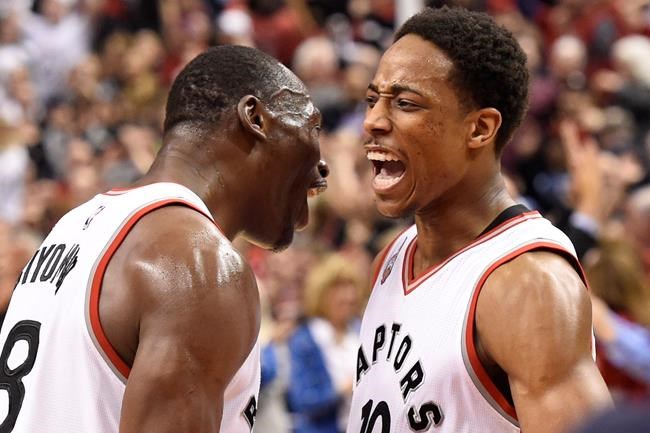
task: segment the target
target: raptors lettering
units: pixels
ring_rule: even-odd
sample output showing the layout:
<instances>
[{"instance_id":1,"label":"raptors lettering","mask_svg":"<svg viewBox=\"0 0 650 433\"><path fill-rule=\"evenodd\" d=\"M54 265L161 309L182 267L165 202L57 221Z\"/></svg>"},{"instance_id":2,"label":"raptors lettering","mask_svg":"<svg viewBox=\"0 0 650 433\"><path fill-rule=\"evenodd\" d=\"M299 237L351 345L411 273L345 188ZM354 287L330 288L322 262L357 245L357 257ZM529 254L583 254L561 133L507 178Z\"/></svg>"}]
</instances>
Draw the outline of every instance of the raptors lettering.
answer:
<instances>
[{"instance_id":1,"label":"raptors lettering","mask_svg":"<svg viewBox=\"0 0 650 433\"><path fill-rule=\"evenodd\" d=\"M413 341L409 335L400 335L402 324L394 323L389 327L383 324L377 327L374 334L373 344L371 352L365 352L362 344L359 348L357 357L356 380L357 384L372 367L379 362L389 362L397 375L402 397L405 403L411 393L420 387L423 383L425 374L419 359L413 363L408 357L411 352ZM409 423L415 431L421 431L429 427L431 422L438 426L442 419L442 412L439 406L431 401L418 408L411 407L408 412ZM412 365L404 373L400 374L406 364ZM371 363L366 353L371 354Z\"/></svg>"}]
</instances>

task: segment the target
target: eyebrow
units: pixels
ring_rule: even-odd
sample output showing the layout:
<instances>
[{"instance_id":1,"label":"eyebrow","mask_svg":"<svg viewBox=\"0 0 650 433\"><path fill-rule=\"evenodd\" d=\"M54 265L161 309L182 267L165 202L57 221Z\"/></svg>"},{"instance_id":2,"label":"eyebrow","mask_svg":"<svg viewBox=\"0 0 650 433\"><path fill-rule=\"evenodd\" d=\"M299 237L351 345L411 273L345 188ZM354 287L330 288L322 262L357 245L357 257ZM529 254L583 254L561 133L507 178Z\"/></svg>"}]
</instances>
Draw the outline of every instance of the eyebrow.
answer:
<instances>
[{"instance_id":1,"label":"eyebrow","mask_svg":"<svg viewBox=\"0 0 650 433\"><path fill-rule=\"evenodd\" d=\"M394 84L389 87L390 94L398 94L404 92L411 92L416 94L420 96L423 96L421 92L407 85ZM380 92L378 87L375 84L371 83L368 85L368 89L377 93L386 93L384 92Z\"/></svg>"}]
</instances>

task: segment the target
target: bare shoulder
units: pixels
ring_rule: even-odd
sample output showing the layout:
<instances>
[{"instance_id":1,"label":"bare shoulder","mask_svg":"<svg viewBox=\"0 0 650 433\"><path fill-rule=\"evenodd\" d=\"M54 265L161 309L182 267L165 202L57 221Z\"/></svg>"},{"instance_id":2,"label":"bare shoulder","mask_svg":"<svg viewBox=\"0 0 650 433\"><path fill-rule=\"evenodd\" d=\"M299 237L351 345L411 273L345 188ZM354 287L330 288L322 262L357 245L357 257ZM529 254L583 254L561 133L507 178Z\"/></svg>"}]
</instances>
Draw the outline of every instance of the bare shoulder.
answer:
<instances>
[{"instance_id":1,"label":"bare shoulder","mask_svg":"<svg viewBox=\"0 0 650 433\"><path fill-rule=\"evenodd\" d=\"M121 281L123 290L113 291L126 293L119 302L113 304L112 313L118 316L105 315L108 321L112 320L113 337L127 336L123 341L132 341L133 360L123 402L120 432L145 431L211 431L220 424L225 390L252 350L257 338L260 320L258 291L253 274L243 258L211 221L194 210L181 206L167 206L146 215L134 226L115 256L112 289ZM132 321L128 329L119 328L120 307L132 310L125 318ZM100 303L111 304L111 297L102 299Z\"/></svg>"},{"instance_id":2,"label":"bare shoulder","mask_svg":"<svg viewBox=\"0 0 650 433\"><path fill-rule=\"evenodd\" d=\"M228 333L219 338L233 341L232 353L243 359L256 339L259 325L259 298L254 275L246 262L214 224L202 214L183 206L167 206L144 216L132 229L112 259L104 283L104 291L109 291L108 296L102 294L101 307L109 338L114 334L119 351L120 339L128 347L130 341L141 341L146 325L151 324L153 333L178 330L178 339L184 338L181 332L198 334L207 328L216 337L215 329L229 329ZM130 329L125 329L124 324L130 322ZM136 352L133 347L126 352Z\"/></svg>"},{"instance_id":3,"label":"bare shoulder","mask_svg":"<svg viewBox=\"0 0 650 433\"><path fill-rule=\"evenodd\" d=\"M198 287L214 285L228 287L231 283L240 279L251 281L253 275L247 263L213 222L195 210L182 206L167 206L145 216L133 229L133 242L127 252L132 258L131 262L141 275L152 269L151 267L142 267L143 262L156 263L155 276L163 276L167 279L183 278L188 273L197 273L197 277L204 276L205 280L194 280Z\"/></svg>"},{"instance_id":4,"label":"bare shoulder","mask_svg":"<svg viewBox=\"0 0 650 433\"><path fill-rule=\"evenodd\" d=\"M581 305L589 300L588 292L579 274L568 260L556 253L544 251L532 251L519 256L497 268L487 279L478 302L492 309L513 309L512 313L525 308L525 313L550 313L575 315Z\"/></svg>"},{"instance_id":5,"label":"bare shoulder","mask_svg":"<svg viewBox=\"0 0 650 433\"><path fill-rule=\"evenodd\" d=\"M611 402L607 388L592 358L591 304L587 289L575 269L565 258L551 252L538 251L526 253L499 267L488 278L479 296L475 319L478 341L489 358L505 371L522 431L533 433L552 433L566 431L590 413L608 406Z\"/></svg>"},{"instance_id":6,"label":"bare shoulder","mask_svg":"<svg viewBox=\"0 0 650 433\"><path fill-rule=\"evenodd\" d=\"M572 364L583 358L591 356L591 306L588 291L574 267L563 257L555 253L543 251L535 251L523 254L496 269L488 278L479 296L476 313L476 327L482 344L491 356L509 375L524 373L531 362L554 363L558 366Z\"/></svg>"},{"instance_id":7,"label":"bare shoulder","mask_svg":"<svg viewBox=\"0 0 650 433\"><path fill-rule=\"evenodd\" d=\"M168 206L145 216L134 229L133 237L134 245L128 249L126 270L130 277L136 282L146 300L161 309L175 308L174 303L182 304L186 308L200 308L208 304L210 308L227 309L236 304L242 314L247 307L257 305L257 288L254 276L249 266L241 255L211 221L199 213L183 206ZM140 243L139 239L147 240Z\"/></svg>"}]
</instances>

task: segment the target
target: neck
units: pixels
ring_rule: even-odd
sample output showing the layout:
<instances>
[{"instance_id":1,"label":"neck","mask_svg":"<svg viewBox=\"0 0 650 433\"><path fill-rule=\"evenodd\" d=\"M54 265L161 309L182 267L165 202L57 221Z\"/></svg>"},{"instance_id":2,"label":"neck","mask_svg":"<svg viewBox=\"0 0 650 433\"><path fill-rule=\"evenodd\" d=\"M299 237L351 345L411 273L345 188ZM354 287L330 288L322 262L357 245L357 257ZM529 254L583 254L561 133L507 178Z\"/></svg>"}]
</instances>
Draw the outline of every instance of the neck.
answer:
<instances>
[{"instance_id":1,"label":"neck","mask_svg":"<svg viewBox=\"0 0 650 433\"><path fill-rule=\"evenodd\" d=\"M242 230L241 225L243 210L238 207L242 204L240 192L233 188L238 184L227 177L231 174L226 170L220 170L217 161L207 161L196 157L197 153L214 155L214 151L197 152L195 147L192 152L185 151L192 147L186 145L176 146L170 141L157 157L149 172L137 182L136 187L157 182L170 182L182 185L194 192L205 204L215 220L228 239L232 241Z\"/></svg>"},{"instance_id":2,"label":"neck","mask_svg":"<svg viewBox=\"0 0 650 433\"><path fill-rule=\"evenodd\" d=\"M418 233L417 250L414 259L414 272L417 276L422 270L441 262L473 241L504 209L516 203L507 193L503 179L500 174L495 174L488 183L479 188L473 188L466 185L460 185L426 208L416 213L415 218Z\"/></svg>"}]
</instances>

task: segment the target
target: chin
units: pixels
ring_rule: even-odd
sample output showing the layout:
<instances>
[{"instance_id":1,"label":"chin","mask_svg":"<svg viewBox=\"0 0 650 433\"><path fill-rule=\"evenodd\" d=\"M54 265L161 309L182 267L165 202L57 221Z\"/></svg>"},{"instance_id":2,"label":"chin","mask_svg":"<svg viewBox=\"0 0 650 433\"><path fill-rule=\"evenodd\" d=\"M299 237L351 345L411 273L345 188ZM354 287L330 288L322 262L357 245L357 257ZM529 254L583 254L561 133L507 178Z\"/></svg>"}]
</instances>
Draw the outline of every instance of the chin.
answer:
<instances>
[{"instance_id":1,"label":"chin","mask_svg":"<svg viewBox=\"0 0 650 433\"><path fill-rule=\"evenodd\" d=\"M263 223L257 224L251 229L247 230L242 233L243 237L249 242L263 249L275 252L280 252L288 248L294 240L294 227L295 223L291 218L287 217L281 220L281 222L268 220Z\"/></svg>"},{"instance_id":2,"label":"chin","mask_svg":"<svg viewBox=\"0 0 650 433\"><path fill-rule=\"evenodd\" d=\"M286 249L290 246L293 241L294 235L294 231L293 226L286 226L280 235L275 241L271 243L270 247L268 249L274 252L280 252Z\"/></svg>"}]
</instances>

